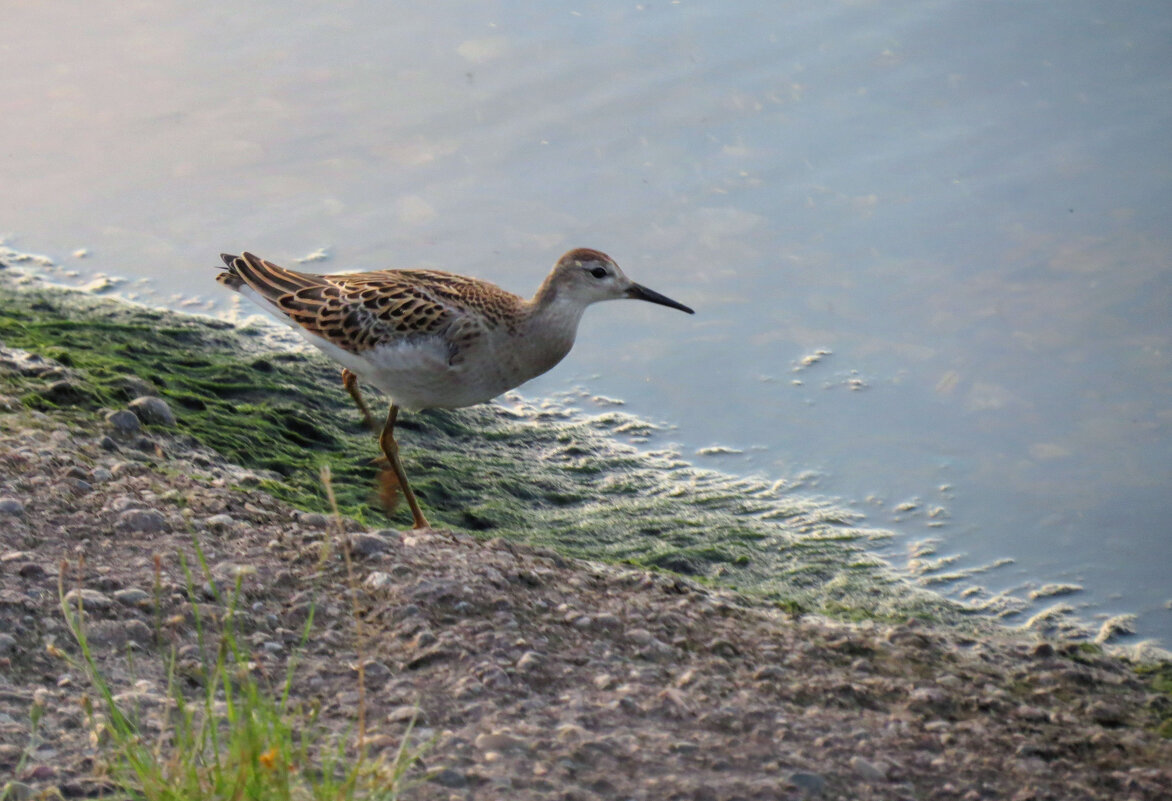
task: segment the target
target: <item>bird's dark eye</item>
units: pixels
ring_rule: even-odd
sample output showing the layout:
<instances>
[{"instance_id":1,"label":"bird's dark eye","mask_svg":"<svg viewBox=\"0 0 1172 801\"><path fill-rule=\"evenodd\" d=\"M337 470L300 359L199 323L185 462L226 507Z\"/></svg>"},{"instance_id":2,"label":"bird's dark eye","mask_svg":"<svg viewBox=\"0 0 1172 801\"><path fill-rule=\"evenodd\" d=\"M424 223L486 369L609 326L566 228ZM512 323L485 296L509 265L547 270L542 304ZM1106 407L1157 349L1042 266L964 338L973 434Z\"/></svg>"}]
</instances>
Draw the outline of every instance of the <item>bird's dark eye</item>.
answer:
<instances>
[{"instance_id":1,"label":"bird's dark eye","mask_svg":"<svg viewBox=\"0 0 1172 801\"><path fill-rule=\"evenodd\" d=\"M592 276L599 279L606 277L608 273L606 269L602 266L598 266L591 269L589 271Z\"/></svg>"}]
</instances>

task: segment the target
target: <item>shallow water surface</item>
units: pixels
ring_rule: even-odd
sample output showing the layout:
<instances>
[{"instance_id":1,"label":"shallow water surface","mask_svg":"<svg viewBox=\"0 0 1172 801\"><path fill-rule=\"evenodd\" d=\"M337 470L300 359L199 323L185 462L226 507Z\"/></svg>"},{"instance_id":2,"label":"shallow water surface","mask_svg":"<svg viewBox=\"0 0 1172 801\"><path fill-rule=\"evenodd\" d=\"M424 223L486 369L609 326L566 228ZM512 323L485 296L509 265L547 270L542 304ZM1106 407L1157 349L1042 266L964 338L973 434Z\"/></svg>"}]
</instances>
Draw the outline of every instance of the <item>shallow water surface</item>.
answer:
<instances>
[{"instance_id":1,"label":"shallow water surface","mask_svg":"<svg viewBox=\"0 0 1172 801\"><path fill-rule=\"evenodd\" d=\"M624 400L626 410L678 426L671 435L697 463L846 498L873 524L896 530L886 556L925 574L955 573L942 590L1024 596L1049 584L1084 588L1036 604L1066 603L1090 617L1136 612L1138 633L1171 642L1172 492L1172 275L1169 252L1172 15L1162 2L1029 4L1003 2L520 4L217 3L186 7L48 2L8 8L1 52L0 227L15 249L43 252L83 284L101 273L126 279L115 290L146 301L226 313L231 303L210 280L218 251L249 249L279 262L322 270L429 265L478 275L528 295L560 252L575 245L605 249L636 279L699 310L695 318L646 304L609 304L589 311L570 359L525 390L529 396L569 391ZM1012 559L978 576L965 571Z\"/></svg>"}]
</instances>

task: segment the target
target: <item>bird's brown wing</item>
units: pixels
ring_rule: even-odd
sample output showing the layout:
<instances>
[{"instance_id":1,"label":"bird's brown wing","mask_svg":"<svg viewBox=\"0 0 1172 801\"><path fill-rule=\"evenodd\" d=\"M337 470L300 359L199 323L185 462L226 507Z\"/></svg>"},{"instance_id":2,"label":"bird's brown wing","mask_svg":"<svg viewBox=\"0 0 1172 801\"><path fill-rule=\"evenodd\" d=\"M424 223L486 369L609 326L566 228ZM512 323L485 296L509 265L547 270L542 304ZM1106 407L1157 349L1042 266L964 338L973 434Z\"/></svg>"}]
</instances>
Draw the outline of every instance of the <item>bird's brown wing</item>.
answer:
<instances>
[{"instance_id":1,"label":"bird's brown wing","mask_svg":"<svg viewBox=\"0 0 1172 801\"><path fill-rule=\"evenodd\" d=\"M488 329L505 321L509 307L521 303L520 299L488 283L440 271L394 270L328 275L304 273L284 268L245 252L242 256L222 255L228 269L216 278L233 289L245 284L297 325L347 351L357 353L377 346L423 337L441 337L448 348L450 363L457 364L462 353Z\"/></svg>"}]
</instances>

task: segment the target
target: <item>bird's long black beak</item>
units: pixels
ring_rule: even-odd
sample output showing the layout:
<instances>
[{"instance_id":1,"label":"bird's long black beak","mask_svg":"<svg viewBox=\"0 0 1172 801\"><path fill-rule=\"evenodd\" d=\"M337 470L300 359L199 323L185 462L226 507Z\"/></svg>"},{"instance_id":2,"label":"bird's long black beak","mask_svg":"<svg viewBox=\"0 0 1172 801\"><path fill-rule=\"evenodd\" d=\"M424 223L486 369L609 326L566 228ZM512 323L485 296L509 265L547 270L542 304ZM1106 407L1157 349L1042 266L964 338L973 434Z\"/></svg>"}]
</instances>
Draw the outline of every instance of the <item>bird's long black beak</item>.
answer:
<instances>
[{"instance_id":1,"label":"bird's long black beak","mask_svg":"<svg viewBox=\"0 0 1172 801\"><path fill-rule=\"evenodd\" d=\"M642 300L666 306L680 310L690 314L695 314L694 310L661 294L636 283L633 283L627 290L628 297L635 299Z\"/></svg>"}]
</instances>

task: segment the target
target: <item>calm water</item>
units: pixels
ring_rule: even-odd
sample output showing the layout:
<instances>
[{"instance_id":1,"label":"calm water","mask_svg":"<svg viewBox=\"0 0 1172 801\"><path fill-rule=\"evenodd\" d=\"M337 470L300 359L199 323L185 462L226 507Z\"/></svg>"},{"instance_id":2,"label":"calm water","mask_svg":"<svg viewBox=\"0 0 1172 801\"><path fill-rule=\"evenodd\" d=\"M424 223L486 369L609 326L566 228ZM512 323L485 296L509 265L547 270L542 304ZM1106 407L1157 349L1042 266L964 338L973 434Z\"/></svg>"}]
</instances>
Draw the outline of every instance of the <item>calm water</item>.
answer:
<instances>
[{"instance_id":1,"label":"calm water","mask_svg":"<svg viewBox=\"0 0 1172 801\"><path fill-rule=\"evenodd\" d=\"M319 270L429 265L480 275L528 295L560 252L574 245L605 249L636 279L698 309L694 318L645 304L611 304L590 310L572 358L526 391L551 394L575 386L626 401L628 410L679 426L671 435L700 465L785 479L850 501L873 522L901 534L888 555L899 564L925 539L958 571L1010 557L1014 563L950 585L1024 594L1047 582L1086 588L1058 599L1092 617L1134 611L1140 634L1172 643L1172 225L1172 7L1156 2L511 3L320 3L84 4L50 0L6 5L0 58L0 228L13 247L45 253L86 282L98 272L128 278L117 291L148 301L223 312L229 305L210 280L218 251L249 249L283 263L325 249Z\"/></svg>"}]
</instances>

